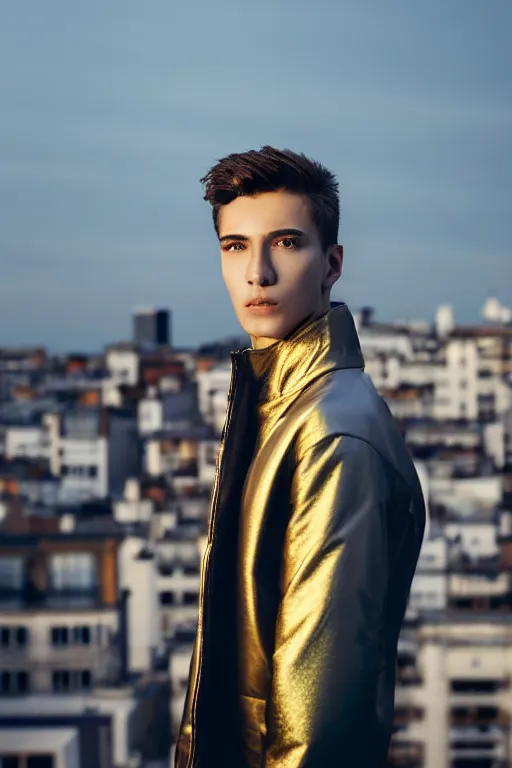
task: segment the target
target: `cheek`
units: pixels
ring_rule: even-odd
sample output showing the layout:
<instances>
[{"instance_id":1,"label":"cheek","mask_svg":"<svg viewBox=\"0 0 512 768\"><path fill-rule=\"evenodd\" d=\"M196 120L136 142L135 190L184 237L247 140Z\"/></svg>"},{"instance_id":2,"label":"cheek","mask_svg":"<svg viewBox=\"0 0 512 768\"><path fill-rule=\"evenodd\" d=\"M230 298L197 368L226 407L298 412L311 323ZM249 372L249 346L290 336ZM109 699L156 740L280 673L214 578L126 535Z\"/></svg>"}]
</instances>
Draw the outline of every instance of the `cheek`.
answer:
<instances>
[{"instance_id":1,"label":"cheek","mask_svg":"<svg viewBox=\"0 0 512 768\"><path fill-rule=\"evenodd\" d=\"M236 298L240 294L245 290L244 266L239 262L226 260L222 260L221 267L222 276L227 289L232 299Z\"/></svg>"},{"instance_id":2,"label":"cheek","mask_svg":"<svg viewBox=\"0 0 512 768\"><path fill-rule=\"evenodd\" d=\"M321 284L322 279L321 264L319 259L308 256L307 258L287 259L281 261L279 272L280 279L289 286L294 286L297 292L306 292L311 293L314 286Z\"/></svg>"}]
</instances>

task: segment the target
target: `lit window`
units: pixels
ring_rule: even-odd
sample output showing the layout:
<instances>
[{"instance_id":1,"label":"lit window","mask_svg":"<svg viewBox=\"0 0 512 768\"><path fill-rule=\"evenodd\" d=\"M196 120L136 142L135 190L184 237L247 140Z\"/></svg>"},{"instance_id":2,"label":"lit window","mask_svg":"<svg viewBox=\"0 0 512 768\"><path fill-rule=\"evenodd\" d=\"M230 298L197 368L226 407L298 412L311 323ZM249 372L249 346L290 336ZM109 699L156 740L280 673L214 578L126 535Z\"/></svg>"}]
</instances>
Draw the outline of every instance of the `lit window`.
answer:
<instances>
[{"instance_id":1,"label":"lit window","mask_svg":"<svg viewBox=\"0 0 512 768\"><path fill-rule=\"evenodd\" d=\"M0 557L0 591L16 591L22 589L23 577L23 560L19 557Z\"/></svg>"},{"instance_id":2,"label":"lit window","mask_svg":"<svg viewBox=\"0 0 512 768\"><path fill-rule=\"evenodd\" d=\"M96 572L94 556L89 553L71 553L63 554L53 555L51 559L51 581L53 589L59 591L74 590L81 591L87 591L93 589L96 585Z\"/></svg>"}]
</instances>

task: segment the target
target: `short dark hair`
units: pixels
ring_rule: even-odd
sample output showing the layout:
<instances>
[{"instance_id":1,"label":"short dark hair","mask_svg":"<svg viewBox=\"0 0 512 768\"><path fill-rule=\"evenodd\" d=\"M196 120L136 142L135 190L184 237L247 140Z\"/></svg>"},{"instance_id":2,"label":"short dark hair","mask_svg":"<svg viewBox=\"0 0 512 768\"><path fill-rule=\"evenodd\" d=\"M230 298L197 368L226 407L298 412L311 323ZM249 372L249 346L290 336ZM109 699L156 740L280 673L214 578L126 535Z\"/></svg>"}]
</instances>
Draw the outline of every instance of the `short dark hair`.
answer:
<instances>
[{"instance_id":1,"label":"short dark hair","mask_svg":"<svg viewBox=\"0 0 512 768\"><path fill-rule=\"evenodd\" d=\"M337 242L340 213L338 183L334 174L321 164L291 150L280 150L267 145L258 150L231 154L218 161L201 180L205 190L204 199L211 204L215 229L218 235L218 217L221 207L241 196L252 196L265 192L282 190L304 195L308 198L312 217L319 233L323 249Z\"/></svg>"}]
</instances>

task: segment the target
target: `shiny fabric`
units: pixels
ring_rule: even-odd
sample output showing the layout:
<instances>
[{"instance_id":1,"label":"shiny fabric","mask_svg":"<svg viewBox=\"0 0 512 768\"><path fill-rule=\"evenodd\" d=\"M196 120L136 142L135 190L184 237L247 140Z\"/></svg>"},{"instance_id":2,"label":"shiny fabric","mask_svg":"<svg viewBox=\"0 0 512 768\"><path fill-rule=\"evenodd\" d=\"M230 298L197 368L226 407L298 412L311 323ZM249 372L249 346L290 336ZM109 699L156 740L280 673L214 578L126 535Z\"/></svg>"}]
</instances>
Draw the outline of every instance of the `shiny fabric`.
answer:
<instances>
[{"instance_id":1,"label":"shiny fabric","mask_svg":"<svg viewBox=\"0 0 512 768\"><path fill-rule=\"evenodd\" d=\"M265 350L244 350L232 355L233 374L211 505L208 540L203 562L197 637L191 665L189 685L176 753L176 768L212 768L219 766L242 768L384 767L392 729L397 641L424 531L425 511L419 481L407 450L387 407L367 378L352 315L343 303Z\"/></svg>"}]
</instances>

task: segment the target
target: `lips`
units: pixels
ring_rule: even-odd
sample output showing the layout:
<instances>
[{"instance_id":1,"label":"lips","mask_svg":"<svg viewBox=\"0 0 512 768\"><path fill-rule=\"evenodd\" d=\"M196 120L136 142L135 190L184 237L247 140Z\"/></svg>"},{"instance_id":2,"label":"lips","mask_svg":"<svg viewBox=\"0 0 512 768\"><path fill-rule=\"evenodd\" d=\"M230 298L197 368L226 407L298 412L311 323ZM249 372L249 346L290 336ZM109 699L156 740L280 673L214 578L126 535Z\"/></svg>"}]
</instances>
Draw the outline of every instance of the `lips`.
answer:
<instances>
[{"instance_id":1,"label":"lips","mask_svg":"<svg viewBox=\"0 0 512 768\"><path fill-rule=\"evenodd\" d=\"M246 306L248 307L253 306L274 306L278 303L277 302L267 299L260 298L258 299L253 299L248 302L247 302Z\"/></svg>"}]
</instances>

